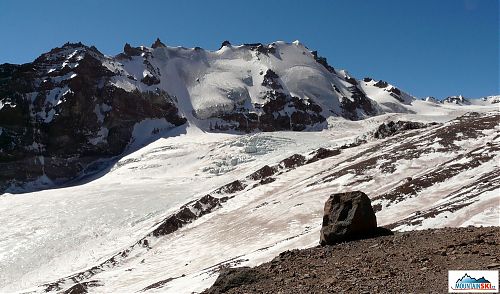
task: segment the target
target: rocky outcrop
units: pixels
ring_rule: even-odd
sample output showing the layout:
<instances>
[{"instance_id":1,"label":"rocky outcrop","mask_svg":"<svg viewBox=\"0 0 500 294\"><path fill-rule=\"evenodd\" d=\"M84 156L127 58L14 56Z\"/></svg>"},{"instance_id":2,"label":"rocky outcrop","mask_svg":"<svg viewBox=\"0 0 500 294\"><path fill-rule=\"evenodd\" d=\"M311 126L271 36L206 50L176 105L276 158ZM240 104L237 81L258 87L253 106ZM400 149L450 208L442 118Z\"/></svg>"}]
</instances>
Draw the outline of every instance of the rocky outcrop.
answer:
<instances>
[{"instance_id":1,"label":"rocky outcrop","mask_svg":"<svg viewBox=\"0 0 500 294\"><path fill-rule=\"evenodd\" d=\"M284 168L291 169L301 166L305 164L306 164L306 160L305 156L299 154L295 154L283 160L279 163L279 166Z\"/></svg>"},{"instance_id":2,"label":"rocky outcrop","mask_svg":"<svg viewBox=\"0 0 500 294\"><path fill-rule=\"evenodd\" d=\"M156 85L160 83L160 81L156 76L150 75L146 75L145 77L141 79L141 82L149 86Z\"/></svg>"},{"instance_id":3,"label":"rocky outcrop","mask_svg":"<svg viewBox=\"0 0 500 294\"><path fill-rule=\"evenodd\" d=\"M434 103L442 103L439 100L432 96L428 96L430 97L426 97L424 100L424 101Z\"/></svg>"},{"instance_id":4,"label":"rocky outcrop","mask_svg":"<svg viewBox=\"0 0 500 294\"><path fill-rule=\"evenodd\" d=\"M381 80L377 81L374 85L376 87L380 88L384 88L388 87L388 83L386 81Z\"/></svg>"},{"instance_id":5,"label":"rocky outcrop","mask_svg":"<svg viewBox=\"0 0 500 294\"><path fill-rule=\"evenodd\" d=\"M457 95L459 96L451 96L447 97L441 101L444 103L450 103L454 104L465 105L470 104L470 100L469 102L468 99L461 95Z\"/></svg>"},{"instance_id":6,"label":"rocky outcrop","mask_svg":"<svg viewBox=\"0 0 500 294\"><path fill-rule=\"evenodd\" d=\"M328 64L327 59L324 57L319 56L317 51L312 51L311 53L316 61L317 62L322 65L331 73L336 73L334 68Z\"/></svg>"},{"instance_id":7,"label":"rocky outcrop","mask_svg":"<svg viewBox=\"0 0 500 294\"><path fill-rule=\"evenodd\" d=\"M255 180L262 180L269 177L273 175L277 172L277 167L271 167L267 165L265 165L265 166L256 171L248 176L248 179Z\"/></svg>"},{"instance_id":8,"label":"rocky outcrop","mask_svg":"<svg viewBox=\"0 0 500 294\"><path fill-rule=\"evenodd\" d=\"M306 162L308 163L312 163L317 161L323 159L334 156L340 154L340 150L336 149L332 149L320 148L311 153L313 156Z\"/></svg>"},{"instance_id":9,"label":"rocky outcrop","mask_svg":"<svg viewBox=\"0 0 500 294\"><path fill-rule=\"evenodd\" d=\"M377 110L372 102L360 88L355 84L348 88L348 90L351 94L351 98L343 97L341 100L343 115L345 117L352 120L358 120L364 118L358 114L360 109L366 116L369 116L377 114Z\"/></svg>"},{"instance_id":10,"label":"rocky outcrop","mask_svg":"<svg viewBox=\"0 0 500 294\"><path fill-rule=\"evenodd\" d=\"M229 268L221 270L219 276L211 289L204 293L211 294L216 294L225 293L229 290L247 284L251 284L261 279L267 278L267 276L256 270L248 267L241 267L237 268Z\"/></svg>"},{"instance_id":11,"label":"rocky outcrop","mask_svg":"<svg viewBox=\"0 0 500 294\"><path fill-rule=\"evenodd\" d=\"M159 48L163 48L167 46L162 42L161 41L158 37L156 40L151 46L153 49Z\"/></svg>"},{"instance_id":12,"label":"rocky outcrop","mask_svg":"<svg viewBox=\"0 0 500 294\"><path fill-rule=\"evenodd\" d=\"M138 56L142 54L143 52L140 47L133 47L128 43L127 42L124 46L124 51L125 55L129 56L130 57L134 56Z\"/></svg>"},{"instance_id":13,"label":"rocky outcrop","mask_svg":"<svg viewBox=\"0 0 500 294\"><path fill-rule=\"evenodd\" d=\"M320 245L331 245L342 242L372 237L379 234L382 230L377 228L377 223L375 214L371 205L371 202L367 195L359 191L353 192L339 193L331 195L325 204L323 222L320 234Z\"/></svg>"},{"instance_id":14,"label":"rocky outcrop","mask_svg":"<svg viewBox=\"0 0 500 294\"><path fill-rule=\"evenodd\" d=\"M374 138L379 139L386 138L408 130L412 130L419 129L427 127L431 125L436 125L436 123L428 124L418 122L406 121L399 121L395 122L390 120L388 123L384 123L380 125L373 135Z\"/></svg>"},{"instance_id":15,"label":"rocky outcrop","mask_svg":"<svg viewBox=\"0 0 500 294\"><path fill-rule=\"evenodd\" d=\"M219 50L226 46L229 47L231 46L231 44L228 40L224 40L226 41L223 41L219 49Z\"/></svg>"},{"instance_id":16,"label":"rocky outcrop","mask_svg":"<svg viewBox=\"0 0 500 294\"><path fill-rule=\"evenodd\" d=\"M395 87L390 87L389 89L385 89L390 95L391 96L401 102L405 102L404 98L402 96L402 91Z\"/></svg>"},{"instance_id":17,"label":"rocky outcrop","mask_svg":"<svg viewBox=\"0 0 500 294\"><path fill-rule=\"evenodd\" d=\"M322 114L323 109L311 99L302 99L286 94L281 83L280 78L273 70L268 69L264 75L261 85L269 89L261 99L265 102L261 104L255 103L252 109L246 108L239 105L235 106L231 111L220 114L216 114L211 118L218 118L222 120L210 125L210 130L215 131L225 131L231 129L247 132L255 131L257 130L266 132L287 130L302 131L309 127L319 125L327 120Z\"/></svg>"},{"instance_id":18,"label":"rocky outcrop","mask_svg":"<svg viewBox=\"0 0 500 294\"><path fill-rule=\"evenodd\" d=\"M496 95L497 96L491 96L483 97L482 100L484 101L488 101L492 104L499 104L500 102L500 96Z\"/></svg>"},{"instance_id":19,"label":"rocky outcrop","mask_svg":"<svg viewBox=\"0 0 500 294\"><path fill-rule=\"evenodd\" d=\"M269 69L268 69L265 74L264 77L262 84L262 85L270 88L276 90L282 89L282 87L279 81L279 77L273 70Z\"/></svg>"},{"instance_id":20,"label":"rocky outcrop","mask_svg":"<svg viewBox=\"0 0 500 294\"><path fill-rule=\"evenodd\" d=\"M263 85L279 90L274 89L267 92L264 97L266 102L262 105L257 104L253 106L258 110L263 110L258 114L243 108L237 108L230 113L217 116L222 119L225 123L218 124L213 127L213 130L223 130L233 129L246 132L257 130L265 131L265 132L286 130L301 131L309 127L323 123L327 119L321 115L322 108L313 101L290 96L279 91L281 87L278 80L278 76L273 71L269 70L266 74L267 78Z\"/></svg>"},{"instance_id":21,"label":"rocky outcrop","mask_svg":"<svg viewBox=\"0 0 500 294\"><path fill-rule=\"evenodd\" d=\"M250 48L249 49L257 52L260 54L268 55L271 54L275 54L276 52L276 48L273 44L265 45L261 43L248 43L243 45L248 48Z\"/></svg>"},{"instance_id":22,"label":"rocky outcrop","mask_svg":"<svg viewBox=\"0 0 500 294\"><path fill-rule=\"evenodd\" d=\"M191 203L185 205L176 213L170 216L163 221L150 235L157 237L170 234L171 233L178 230L180 228L198 218L220 207L220 205L228 200L228 197L217 198L210 195L206 195Z\"/></svg>"}]
</instances>

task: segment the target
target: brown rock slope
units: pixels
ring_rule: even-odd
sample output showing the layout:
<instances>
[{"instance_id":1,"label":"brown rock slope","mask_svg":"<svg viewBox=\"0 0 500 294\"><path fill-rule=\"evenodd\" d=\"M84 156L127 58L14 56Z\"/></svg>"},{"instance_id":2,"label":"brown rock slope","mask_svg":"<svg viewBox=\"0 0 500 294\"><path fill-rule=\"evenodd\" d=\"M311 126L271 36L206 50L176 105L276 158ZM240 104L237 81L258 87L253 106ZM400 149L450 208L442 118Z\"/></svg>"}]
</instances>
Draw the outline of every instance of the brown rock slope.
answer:
<instances>
[{"instance_id":1,"label":"brown rock slope","mask_svg":"<svg viewBox=\"0 0 500 294\"><path fill-rule=\"evenodd\" d=\"M469 227L404 232L393 235L338 244L333 246L319 247L301 250L285 251L271 261L254 268L231 269L222 271L220 276L212 287L204 293L447 293L448 270L467 269L500 269L500 231L498 227L479 228Z\"/></svg>"}]
</instances>

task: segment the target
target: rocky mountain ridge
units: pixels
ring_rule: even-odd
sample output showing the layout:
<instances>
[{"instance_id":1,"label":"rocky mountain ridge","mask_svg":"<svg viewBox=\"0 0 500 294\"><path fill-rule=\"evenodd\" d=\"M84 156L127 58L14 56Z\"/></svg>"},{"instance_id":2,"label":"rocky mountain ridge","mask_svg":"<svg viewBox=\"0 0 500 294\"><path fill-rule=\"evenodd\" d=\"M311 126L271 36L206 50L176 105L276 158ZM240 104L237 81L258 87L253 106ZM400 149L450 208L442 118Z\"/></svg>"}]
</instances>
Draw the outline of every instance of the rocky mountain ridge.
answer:
<instances>
[{"instance_id":1,"label":"rocky mountain ridge","mask_svg":"<svg viewBox=\"0 0 500 294\"><path fill-rule=\"evenodd\" d=\"M100 159L120 154L130 142L134 128L145 120L157 120L167 127L179 126L185 123L186 119L180 116L173 100L167 93L159 89L152 91L126 91L109 83L115 74L104 65L111 60L92 47L88 47L81 44L67 44L40 56L33 63L21 65L1 65L0 95L2 103L0 109L0 165L3 171L0 175L0 192L17 182L27 182L39 179L42 185L69 179L84 171L92 163Z\"/></svg>"},{"instance_id":2,"label":"rocky mountain ridge","mask_svg":"<svg viewBox=\"0 0 500 294\"><path fill-rule=\"evenodd\" d=\"M434 97L427 97L423 99L425 101L440 104L444 104L449 103L447 104L466 105L482 105L495 104L500 103L500 95L492 95L479 98L475 99L467 98L462 95L455 95L449 96L441 100L439 100Z\"/></svg>"},{"instance_id":3,"label":"rocky mountain ridge","mask_svg":"<svg viewBox=\"0 0 500 294\"><path fill-rule=\"evenodd\" d=\"M13 192L48 187L100 169L99 160L121 154L136 137L149 137L182 125L193 125L204 130L214 132L236 131L241 132L321 129L327 127L327 118L333 115L355 120L382 113L395 107L385 109L372 97L367 94L369 89L393 101L387 105L409 104L414 98L386 82L370 80L358 81L342 70L336 70L315 51L310 51L300 43L245 44L237 47L225 41L218 51L212 52L197 48L167 47L159 39L150 47L125 45L124 52L114 57L103 55L97 48L79 43L69 43L43 54L31 63L20 65L6 64L0 65L0 165L4 171L0 176L0 190ZM396 111L406 111L403 107L397 106Z\"/></svg>"}]
</instances>

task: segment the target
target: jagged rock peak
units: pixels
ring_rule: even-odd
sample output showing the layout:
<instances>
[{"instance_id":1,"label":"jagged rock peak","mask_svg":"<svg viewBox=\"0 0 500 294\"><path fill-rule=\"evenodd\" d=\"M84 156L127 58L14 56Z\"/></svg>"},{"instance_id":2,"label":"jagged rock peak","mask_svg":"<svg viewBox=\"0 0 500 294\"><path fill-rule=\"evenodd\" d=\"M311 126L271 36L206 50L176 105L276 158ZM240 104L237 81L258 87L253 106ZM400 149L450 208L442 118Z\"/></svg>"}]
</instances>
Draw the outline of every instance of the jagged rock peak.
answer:
<instances>
[{"instance_id":1,"label":"jagged rock peak","mask_svg":"<svg viewBox=\"0 0 500 294\"><path fill-rule=\"evenodd\" d=\"M158 37L155 42L150 46L153 48L157 48L166 47L166 45L162 42L161 41Z\"/></svg>"},{"instance_id":2,"label":"jagged rock peak","mask_svg":"<svg viewBox=\"0 0 500 294\"><path fill-rule=\"evenodd\" d=\"M75 43L67 42L64 45L59 48L55 48L51 50L64 49L74 49L89 50L99 54L102 55L102 53L94 46L88 46L80 42Z\"/></svg>"},{"instance_id":3,"label":"jagged rock peak","mask_svg":"<svg viewBox=\"0 0 500 294\"><path fill-rule=\"evenodd\" d=\"M324 57L319 56L317 51L311 51L311 53L316 61L317 62L325 67L329 72L334 73L335 73L335 69L331 66L328 63L326 58Z\"/></svg>"},{"instance_id":4,"label":"jagged rock peak","mask_svg":"<svg viewBox=\"0 0 500 294\"><path fill-rule=\"evenodd\" d=\"M230 47L231 45L231 44L228 40L224 40L226 41L223 41L220 47L220 49L224 47L225 46Z\"/></svg>"},{"instance_id":5,"label":"jagged rock peak","mask_svg":"<svg viewBox=\"0 0 500 294\"><path fill-rule=\"evenodd\" d=\"M87 46L80 42L75 43L67 42L61 47L64 48L74 48L83 47L87 47Z\"/></svg>"},{"instance_id":6,"label":"jagged rock peak","mask_svg":"<svg viewBox=\"0 0 500 294\"><path fill-rule=\"evenodd\" d=\"M433 96L429 96L425 98L424 97L424 101L435 103L440 103L440 101L434 97Z\"/></svg>"},{"instance_id":7,"label":"jagged rock peak","mask_svg":"<svg viewBox=\"0 0 500 294\"><path fill-rule=\"evenodd\" d=\"M382 88L386 88L388 87L388 83L386 81L381 80L377 81L374 85L375 87Z\"/></svg>"},{"instance_id":8,"label":"jagged rock peak","mask_svg":"<svg viewBox=\"0 0 500 294\"><path fill-rule=\"evenodd\" d=\"M63 59L70 58L77 59L75 58L83 59L84 55L85 56L89 54L85 54L91 52L93 56L105 56L94 46L88 46L80 42L74 43L67 42L60 47L53 48L49 52L43 53L38 57L34 60L34 64L47 63L51 63L58 59Z\"/></svg>"},{"instance_id":9,"label":"jagged rock peak","mask_svg":"<svg viewBox=\"0 0 500 294\"><path fill-rule=\"evenodd\" d=\"M142 51L140 47L133 47L128 43L127 42L124 46L124 53L129 56L139 56L142 52Z\"/></svg>"},{"instance_id":10,"label":"jagged rock peak","mask_svg":"<svg viewBox=\"0 0 500 294\"><path fill-rule=\"evenodd\" d=\"M461 95L453 95L455 96L450 96L443 99L443 102L449 103L460 104L465 103L469 103L468 99Z\"/></svg>"}]
</instances>

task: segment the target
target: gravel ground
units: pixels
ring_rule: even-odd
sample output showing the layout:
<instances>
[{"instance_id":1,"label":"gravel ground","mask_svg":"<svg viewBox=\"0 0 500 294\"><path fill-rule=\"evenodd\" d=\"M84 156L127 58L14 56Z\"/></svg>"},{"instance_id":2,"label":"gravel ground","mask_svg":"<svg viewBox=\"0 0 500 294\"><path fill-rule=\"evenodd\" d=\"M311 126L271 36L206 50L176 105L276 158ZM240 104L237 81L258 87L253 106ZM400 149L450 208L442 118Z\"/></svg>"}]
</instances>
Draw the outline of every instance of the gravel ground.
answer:
<instances>
[{"instance_id":1,"label":"gravel ground","mask_svg":"<svg viewBox=\"0 0 500 294\"><path fill-rule=\"evenodd\" d=\"M500 269L500 227L479 228L475 227L466 228L451 228L404 232L393 235L344 243L336 245L299 250L285 251L271 261L254 268L224 269L214 285L204 293L447 293L448 277L448 270L473 269Z\"/></svg>"}]
</instances>

